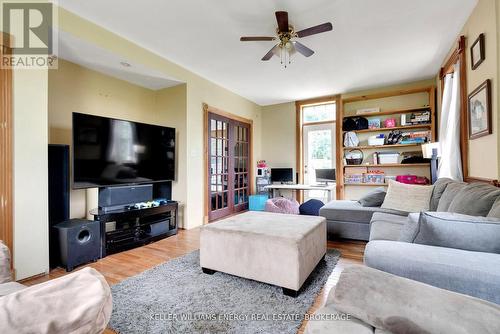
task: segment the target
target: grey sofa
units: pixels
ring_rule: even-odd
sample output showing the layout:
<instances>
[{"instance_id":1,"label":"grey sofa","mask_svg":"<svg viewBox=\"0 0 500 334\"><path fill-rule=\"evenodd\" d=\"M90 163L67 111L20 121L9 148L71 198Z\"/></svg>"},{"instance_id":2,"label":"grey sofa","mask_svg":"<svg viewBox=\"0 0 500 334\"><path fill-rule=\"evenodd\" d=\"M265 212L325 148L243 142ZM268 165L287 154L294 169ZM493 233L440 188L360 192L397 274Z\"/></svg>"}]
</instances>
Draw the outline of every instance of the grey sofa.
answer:
<instances>
[{"instance_id":1,"label":"grey sofa","mask_svg":"<svg viewBox=\"0 0 500 334\"><path fill-rule=\"evenodd\" d=\"M370 233L370 223L374 213L383 213L405 217L409 214L405 212L375 207L363 207L358 201L342 200L336 200L328 203L320 209L320 216L326 217L327 223L328 238L342 238L368 241Z\"/></svg>"},{"instance_id":2,"label":"grey sofa","mask_svg":"<svg viewBox=\"0 0 500 334\"><path fill-rule=\"evenodd\" d=\"M412 213L407 217L386 213L377 212L372 215L369 242L365 248L364 261L367 266L441 288L480 298L500 305L500 238L496 239L489 230L479 229L477 223L491 224L494 232L500 230L500 189L486 184L468 184L455 182L448 179L440 179L434 186L430 207L436 213ZM411 222L416 223L422 219L421 215L438 218L451 220L434 226L435 229L454 228L450 233L442 233L437 240L417 240L410 242L404 239L404 234ZM462 231L465 223L471 229ZM463 224L456 222L464 219L468 221ZM429 235L435 234L432 230ZM488 247L494 249L488 251Z\"/></svg>"},{"instance_id":3,"label":"grey sofa","mask_svg":"<svg viewBox=\"0 0 500 334\"><path fill-rule=\"evenodd\" d=\"M345 269L340 276L337 284L330 292L324 306L315 312L308 321L305 330L305 334L369 334L414 333L452 333L456 334L477 333L500 333L500 306L472 297L442 289L363 266L352 266Z\"/></svg>"}]
</instances>

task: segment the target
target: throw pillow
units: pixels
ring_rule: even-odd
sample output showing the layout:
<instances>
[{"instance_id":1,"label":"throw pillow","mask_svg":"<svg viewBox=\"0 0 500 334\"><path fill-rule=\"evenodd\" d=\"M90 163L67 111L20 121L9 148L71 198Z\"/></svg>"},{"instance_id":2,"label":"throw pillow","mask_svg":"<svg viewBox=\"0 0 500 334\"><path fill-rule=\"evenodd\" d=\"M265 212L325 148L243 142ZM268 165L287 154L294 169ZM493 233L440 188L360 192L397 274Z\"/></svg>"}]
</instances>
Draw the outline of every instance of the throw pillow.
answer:
<instances>
[{"instance_id":1,"label":"throw pillow","mask_svg":"<svg viewBox=\"0 0 500 334\"><path fill-rule=\"evenodd\" d=\"M430 211L436 211L439 204L440 199L447 187L450 183L457 183L457 181L455 181L449 178L439 178L434 184L433 192L431 197L430 206Z\"/></svg>"},{"instance_id":2,"label":"throw pillow","mask_svg":"<svg viewBox=\"0 0 500 334\"><path fill-rule=\"evenodd\" d=\"M487 217L500 218L500 197L498 197L493 204L487 216Z\"/></svg>"},{"instance_id":3,"label":"throw pillow","mask_svg":"<svg viewBox=\"0 0 500 334\"><path fill-rule=\"evenodd\" d=\"M465 215L448 212L428 212L420 214L419 229L413 243L435 246L460 249L472 251L492 253L500 253L500 223L500 219Z\"/></svg>"},{"instance_id":4,"label":"throw pillow","mask_svg":"<svg viewBox=\"0 0 500 334\"><path fill-rule=\"evenodd\" d=\"M398 241L410 243L413 243L420 229L420 219L421 213L410 213L408 216L407 221L403 226L401 230L400 235Z\"/></svg>"},{"instance_id":5,"label":"throw pillow","mask_svg":"<svg viewBox=\"0 0 500 334\"><path fill-rule=\"evenodd\" d=\"M439 201L436 211L447 212L450 205L453 200L457 194L458 193L468 185L466 183L462 183L456 182L458 183L452 183L448 184Z\"/></svg>"},{"instance_id":6,"label":"throw pillow","mask_svg":"<svg viewBox=\"0 0 500 334\"><path fill-rule=\"evenodd\" d=\"M0 284L5 283L12 281L12 278L10 270L10 254L9 250L5 244L0 240Z\"/></svg>"},{"instance_id":7,"label":"throw pillow","mask_svg":"<svg viewBox=\"0 0 500 334\"><path fill-rule=\"evenodd\" d=\"M425 186L404 184L393 180L389 180L389 185L385 199L381 207L385 209L391 209L409 212L413 212L428 211L433 188L432 186Z\"/></svg>"},{"instance_id":8,"label":"throw pillow","mask_svg":"<svg viewBox=\"0 0 500 334\"><path fill-rule=\"evenodd\" d=\"M386 190L382 187L378 188L377 188L361 198L357 201L364 207L379 207L383 204L386 194Z\"/></svg>"},{"instance_id":9,"label":"throw pillow","mask_svg":"<svg viewBox=\"0 0 500 334\"><path fill-rule=\"evenodd\" d=\"M495 200L500 197L500 189L492 185L481 183L472 183L469 184L459 192L456 195L452 201L447 211L474 216L486 216L490 211Z\"/></svg>"},{"instance_id":10,"label":"throw pillow","mask_svg":"<svg viewBox=\"0 0 500 334\"><path fill-rule=\"evenodd\" d=\"M299 211L301 215L306 215L319 216L319 211L324 205L325 204L321 201L316 199L310 199L299 206Z\"/></svg>"}]
</instances>

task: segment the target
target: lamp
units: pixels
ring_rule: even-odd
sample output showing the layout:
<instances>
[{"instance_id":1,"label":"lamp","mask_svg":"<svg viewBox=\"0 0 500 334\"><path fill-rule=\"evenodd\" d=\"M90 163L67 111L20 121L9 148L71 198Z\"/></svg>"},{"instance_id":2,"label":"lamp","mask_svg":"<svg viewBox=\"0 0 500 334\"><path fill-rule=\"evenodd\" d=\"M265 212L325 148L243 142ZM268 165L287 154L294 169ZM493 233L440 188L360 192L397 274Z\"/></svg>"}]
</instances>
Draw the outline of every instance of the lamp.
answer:
<instances>
[{"instance_id":1,"label":"lamp","mask_svg":"<svg viewBox=\"0 0 500 334\"><path fill-rule=\"evenodd\" d=\"M440 143L438 142L434 142L432 143L428 143L421 146L423 157L431 160L431 183L433 184L435 183L437 179L438 159L441 155L441 150Z\"/></svg>"}]
</instances>

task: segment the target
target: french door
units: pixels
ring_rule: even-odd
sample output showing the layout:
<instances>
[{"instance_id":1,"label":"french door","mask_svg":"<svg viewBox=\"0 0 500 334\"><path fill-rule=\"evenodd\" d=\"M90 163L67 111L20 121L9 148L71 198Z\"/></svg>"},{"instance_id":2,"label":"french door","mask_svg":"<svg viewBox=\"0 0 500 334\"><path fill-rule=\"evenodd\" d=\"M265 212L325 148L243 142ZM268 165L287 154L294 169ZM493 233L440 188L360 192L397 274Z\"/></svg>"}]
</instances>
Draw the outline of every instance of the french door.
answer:
<instances>
[{"instance_id":1,"label":"french door","mask_svg":"<svg viewBox=\"0 0 500 334\"><path fill-rule=\"evenodd\" d=\"M248 209L248 199L250 188L249 180L250 172L250 125L227 117L212 113L208 113L208 177L209 221L217 219Z\"/></svg>"}]
</instances>

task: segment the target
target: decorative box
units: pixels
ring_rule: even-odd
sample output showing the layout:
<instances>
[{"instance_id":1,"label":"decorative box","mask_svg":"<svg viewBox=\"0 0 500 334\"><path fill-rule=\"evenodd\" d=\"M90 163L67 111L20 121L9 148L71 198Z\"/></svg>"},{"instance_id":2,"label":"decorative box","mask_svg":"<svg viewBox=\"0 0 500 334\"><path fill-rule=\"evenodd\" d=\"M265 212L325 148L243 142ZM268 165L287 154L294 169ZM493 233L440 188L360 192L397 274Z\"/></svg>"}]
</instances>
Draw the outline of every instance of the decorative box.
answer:
<instances>
[{"instance_id":1,"label":"decorative box","mask_svg":"<svg viewBox=\"0 0 500 334\"><path fill-rule=\"evenodd\" d=\"M385 120L384 123L385 128L391 128L396 127L396 119L394 118L389 118Z\"/></svg>"}]
</instances>

